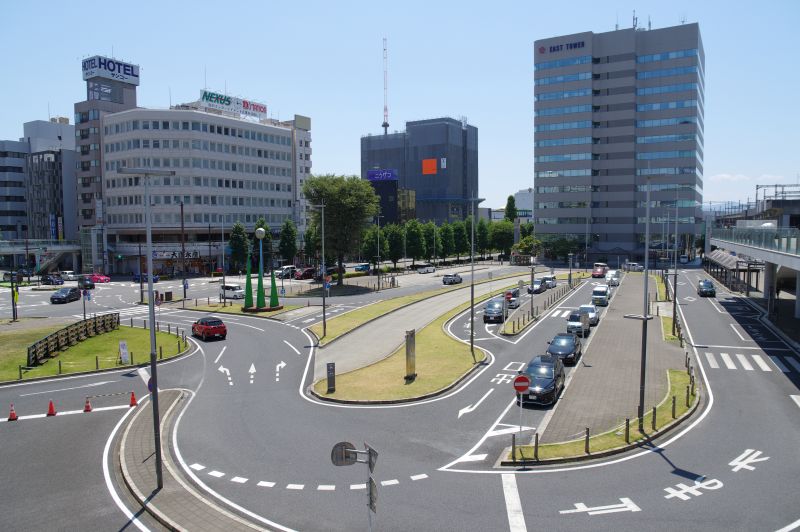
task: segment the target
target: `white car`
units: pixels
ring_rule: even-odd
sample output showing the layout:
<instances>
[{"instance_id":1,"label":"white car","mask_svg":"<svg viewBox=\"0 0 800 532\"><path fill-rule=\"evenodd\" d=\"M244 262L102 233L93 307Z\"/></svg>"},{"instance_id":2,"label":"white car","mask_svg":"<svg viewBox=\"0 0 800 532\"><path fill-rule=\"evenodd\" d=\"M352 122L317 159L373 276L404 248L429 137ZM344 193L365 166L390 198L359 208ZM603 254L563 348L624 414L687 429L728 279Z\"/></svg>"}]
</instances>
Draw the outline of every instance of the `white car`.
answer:
<instances>
[{"instance_id":1,"label":"white car","mask_svg":"<svg viewBox=\"0 0 800 532\"><path fill-rule=\"evenodd\" d=\"M598 324L599 320L599 312L596 306L592 304L584 304L579 307L578 311L582 313L588 313L589 317L590 326L594 326Z\"/></svg>"},{"instance_id":2,"label":"white car","mask_svg":"<svg viewBox=\"0 0 800 532\"><path fill-rule=\"evenodd\" d=\"M605 279L606 283L610 286L619 286L620 282L621 275L618 270L611 270L606 274Z\"/></svg>"},{"instance_id":3,"label":"white car","mask_svg":"<svg viewBox=\"0 0 800 532\"><path fill-rule=\"evenodd\" d=\"M459 284L463 281L461 277L458 273L453 274L447 274L443 276L442 280L444 285L455 284Z\"/></svg>"},{"instance_id":4,"label":"white car","mask_svg":"<svg viewBox=\"0 0 800 532\"><path fill-rule=\"evenodd\" d=\"M435 267L431 264L422 264L417 268L417 272L421 274L429 273L433 273L436 271Z\"/></svg>"},{"instance_id":5,"label":"white car","mask_svg":"<svg viewBox=\"0 0 800 532\"><path fill-rule=\"evenodd\" d=\"M556 288L557 284L557 281L555 275L548 275L540 277L541 281L545 284L546 288Z\"/></svg>"},{"instance_id":6,"label":"white car","mask_svg":"<svg viewBox=\"0 0 800 532\"><path fill-rule=\"evenodd\" d=\"M222 299L243 299L245 295L244 289L239 285L220 285L219 297Z\"/></svg>"},{"instance_id":7,"label":"white car","mask_svg":"<svg viewBox=\"0 0 800 532\"><path fill-rule=\"evenodd\" d=\"M71 271L62 271L61 274L62 279L63 279L67 281L75 281L77 280L79 275L75 273L77 272Z\"/></svg>"}]
</instances>

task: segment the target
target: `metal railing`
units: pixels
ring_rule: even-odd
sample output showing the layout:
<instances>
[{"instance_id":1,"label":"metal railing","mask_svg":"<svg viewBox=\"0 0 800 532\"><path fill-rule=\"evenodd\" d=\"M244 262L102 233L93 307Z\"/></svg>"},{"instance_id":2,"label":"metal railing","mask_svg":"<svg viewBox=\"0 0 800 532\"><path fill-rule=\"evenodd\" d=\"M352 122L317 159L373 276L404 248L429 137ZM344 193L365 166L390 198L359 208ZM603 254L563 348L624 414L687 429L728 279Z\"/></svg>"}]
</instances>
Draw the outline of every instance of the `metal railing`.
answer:
<instances>
[{"instance_id":1,"label":"metal railing","mask_svg":"<svg viewBox=\"0 0 800 532\"><path fill-rule=\"evenodd\" d=\"M766 249L767 250L781 252L796 255L800 254L800 248L797 247L800 242L800 230L793 228L775 228L741 229L734 228L728 229L716 229L712 229L711 238L728 242Z\"/></svg>"}]
</instances>

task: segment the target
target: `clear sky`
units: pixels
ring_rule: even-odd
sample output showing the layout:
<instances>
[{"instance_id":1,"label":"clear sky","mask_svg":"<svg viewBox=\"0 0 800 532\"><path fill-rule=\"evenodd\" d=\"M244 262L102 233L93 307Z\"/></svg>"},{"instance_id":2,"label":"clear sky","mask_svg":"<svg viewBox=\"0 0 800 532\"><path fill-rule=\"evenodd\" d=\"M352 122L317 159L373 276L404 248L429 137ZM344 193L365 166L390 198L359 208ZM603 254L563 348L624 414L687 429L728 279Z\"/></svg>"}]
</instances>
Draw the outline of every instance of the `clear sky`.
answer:
<instances>
[{"instance_id":1,"label":"clear sky","mask_svg":"<svg viewBox=\"0 0 800 532\"><path fill-rule=\"evenodd\" d=\"M642 28L650 19L653 29L680 24L681 20L699 23L706 54L704 202L753 198L756 184L795 184L800 172L799 139L800 49L796 36L800 17L800 1L684 1L599 2L595 0L497 2L406 0L399 2L353 1L139 1L122 3L77 0L67 2L28 0L5 2L0 40L0 139L16 139L22 135L22 123L52 115L73 116L73 103L85 99L85 85L81 78L81 59L95 54L113 56L141 65L140 106L166 108L171 103L196 101L203 86L265 103L274 118L289 119L296 113L312 117L313 172L360 174L360 136L380 133L383 116L382 37L389 38L389 130L402 130L406 121L444 116L464 117L479 129L479 189L487 207L502 208L508 195L533 185L533 43L536 39L584 31L602 32L630 26L634 8Z\"/></svg>"}]
</instances>

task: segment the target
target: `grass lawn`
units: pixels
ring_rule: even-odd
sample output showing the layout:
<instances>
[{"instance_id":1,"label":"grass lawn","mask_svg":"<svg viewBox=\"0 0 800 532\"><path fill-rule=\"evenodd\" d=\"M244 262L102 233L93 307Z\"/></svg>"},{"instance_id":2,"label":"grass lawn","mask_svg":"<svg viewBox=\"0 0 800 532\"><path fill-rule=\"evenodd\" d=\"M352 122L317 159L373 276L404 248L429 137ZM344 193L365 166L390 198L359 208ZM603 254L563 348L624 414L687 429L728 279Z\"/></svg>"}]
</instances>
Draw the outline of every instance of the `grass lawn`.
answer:
<instances>
[{"instance_id":1,"label":"grass lawn","mask_svg":"<svg viewBox=\"0 0 800 532\"><path fill-rule=\"evenodd\" d=\"M631 418L630 429L630 443L643 440L673 421L672 414L672 395L676 396L676 418L680 418L691 407L686 405L686 388L689 384L689 377L685 370L668 370L670 389L665 399L657 406L656 415L656 431L652 431L652 409L644 416L644 432L639 432L637 420ZM560 443L539 445L538 454L538 459L571 458L585 456L585 439L580 439ZM589 444L590 453L598 453L626 445L623 424L607 432L590 437ZM534 446L518 446L516 453L516 459L534 459ZM696 389L694 394L690 395L690 403L693 404L697 400ZM510 452L506 460L512 460Z\"/></svg>"},{"instance_id":2,"label":"grass lawn","mask_svg":"<svg viewBox=\"0 0 800 532\"><path fill-rule=\"evenodd\" d=\"M221 303L212 303L208 305L203 305L191 306L187 305L186 310L195 310L212 312L216 314L229 314L251 316L269 317L284 313L301 307L301 305L284 305L282 309L274 311L252 312L243 312L243 303L229 302L227 306L223 307Z\"/></svg>"},{"instance_id":3,"label":"grass lawn","mask_svg":"<svg viewBox=\"0 0 800 532\"><path fill-rule=\"evenodd\" d=\"M469 345L453 339L444 332L443 325L455 315L469 307L468 302L450 311L416 333L416 379L408 385L404 379L406 368L404 345L387 358L369 366L344 374L336 376L336 392L327 395L327 380L323 379L314 384L314 388L318 394L338 399L349 400L387 400L406 399L420 396L440 390L453 383L474 365ZM475 353L478 363L485 358L485 353L476 347Z\"/></svg>"},{"instance_id":4,"label":"grass lawn","mask_svg":"<svg viewBox=\"0 0 800 532\"><path fill-rule=\"evenodd\" d=\"M310 329L320 340L320 345L325 345L341 335L354 329L358 326L369 321L384 315L394 310L431 297L464 287L457 285L451 285L447 287L382 301L342 314L332 319L327 319L327 335L323 338L322 323L314 324ZM477 285L517 276L520 274L512 274L498 278L474 283ZM513 285L505 288L517 286Z\"/></svg>"},{"instance_id":5,"label":"grass lawn","mask_svg":"<svg viewBox=\"0 0 800 532\"><path fill-rule=\"evenodd\" d=\"M662 316L661 319L662 327L664 338L667 341L678 343L680 341L678 337L672 335L673 318L671 317Z\"/></svg>"},{"instance_id":6,"label":"grass lawn","mask_svg":"<svg viewBox=\"0 0 800 532\"><path fill-rule=\"evenodd\" d=\"M655 281L657 289L658 295L658 301L667 301L666 291L666 287L661 276L659 275L650 275L650 278Z\"/></svg>"},{"instance_id":7,"label":"grass lawn","mask_svg":"<svg viewBox=\"0 0 800 532\"><path fill-rule=\"evenodd\" d=\"M97 355L100 369L122 367L117 364L119 340L127 340L128 350L133 356L133 362L140 363L149 360L149 330L139 328L122 327L117 330L90 338L71 347L43 364L23 373L23 378L58 375L58 361L61 360L63 374L97 369L95 357ZM27 365L27 347L34 342L64 327L63 326L47 327L3 333L4 342L0 346L0 381L19 380L18 365ZM175 335L171 335L164 332L156 332L156 346L162 346L164 359L178 355L178 340Z\"/></svg>"}]
</instances>

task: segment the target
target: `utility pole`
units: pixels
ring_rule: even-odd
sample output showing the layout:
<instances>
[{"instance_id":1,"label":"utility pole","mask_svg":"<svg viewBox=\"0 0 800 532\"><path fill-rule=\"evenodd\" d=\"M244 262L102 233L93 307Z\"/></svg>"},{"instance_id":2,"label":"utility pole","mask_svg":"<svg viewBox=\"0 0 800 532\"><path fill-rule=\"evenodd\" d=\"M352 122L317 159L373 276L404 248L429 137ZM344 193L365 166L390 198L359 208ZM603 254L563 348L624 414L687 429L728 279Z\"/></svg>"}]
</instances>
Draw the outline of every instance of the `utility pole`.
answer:
<instances>
[{"instance_id":1,"label":"utility pole","mask_svg":"<svg viewBox=\"0 0 800 532\"><path fill-rule=\"evenodd\" d=\"M380 278L381 269L380 262L381 264L380 249L380 219L384 216L376 215L377 231L377 257L376 261L377 283L377 288L379 292L381 288L381 276Z\"/></svg>"},{"instance_id":2,"label":"utility pole","mask_svg":"<svg viewBox=\"0 0 800 532\"><path fill-rule=\"evenodd\" d=\"M213 272L212 266L211 243L211 225L209 222L208 229L208 251L209 273L209 277L211 277Z\"/></svg>"},{"instance_id":3,"label":"utility pole","mask_svg":"<svg viewBox=\"0 0 800 532\"><path fill-rule=\"evenodd\" d=\"M224 223L221 223L221 234L222 260L221 265L222 263L222 282L223 306L224 308L226 301L226 291L224 287L226 283L225 276L225 248L224 227Z\"/></svg>"},{"instance_id":4,"label":"utility pole","mask_svg":"<svg viewBox=\"0 0 800 532\"><path fill-rule=\"evenodd\" d=\"M185 249L185 239L184 216L184 204L182 201L180 204L181 228L181 249L182 271L183 301L184 299L184 306L187 293L186 272Z\"/></svg>"},{"instance_id":5,"label":"utility pole","mask_svg":"<svg viewBox=\"0 0 800 532\"><path fill-rule=\"evenodd\" d=\"M138 271L140 279L140 304L144 303L143 302L143 275L142 260L141 242L138 243Z\"/></svg>"},{"instance_id":6,"label":"utility pole","mask_svg":"<svg viewBox=\"0 0 800 532\"><path fill-rule=\"evenodd\" d=\"M672 335L676 336L677 318L677 302L678 298L677 291L678 287L677 278L678 250L678 244L679 240L678 235L678 223L679 219L678 212L678 189L676 189L675 221L674 259L673 264L674 269L673 280L673 310L672 331Z\"/></svg>"}]
</instances>

